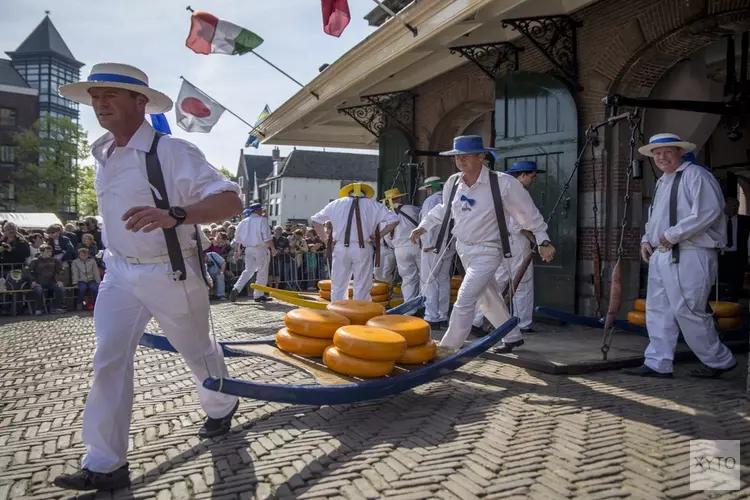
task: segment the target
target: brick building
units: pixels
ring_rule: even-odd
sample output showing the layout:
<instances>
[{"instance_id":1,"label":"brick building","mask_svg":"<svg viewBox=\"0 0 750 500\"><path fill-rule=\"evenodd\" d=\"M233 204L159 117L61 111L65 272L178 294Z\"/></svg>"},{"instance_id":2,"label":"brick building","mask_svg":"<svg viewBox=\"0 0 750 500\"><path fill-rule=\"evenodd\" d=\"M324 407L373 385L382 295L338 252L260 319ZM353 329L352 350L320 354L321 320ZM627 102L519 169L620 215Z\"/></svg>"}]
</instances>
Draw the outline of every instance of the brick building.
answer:
<instances>
[{"instance_id":1,"label":"brick building","mask_svg":"<svg viewBox=\"0 0 750 500\"><path fill-rule=\"evenodd\" d=\"M532 186L532 195L546 218L559 201L549 232L559 252L553 264L535 263L537 304L589 315L606 310L611 270L617 257L623 221L623 301L621 317L643 293L644 269L637 254L656 175L648 162L642 164L642 176L629 177L631 127L627 119L599 129L595 147L585 149L588 125L606 120L609 112L601 100L609 95L713 101L725 98L727 36L750 29L750 0L531 0L510 2L502 0L435 0L430 2L392 3L394 8L403 7L397 19L388 19L374 33L335 62L277 110L263 124L266 143L379 149L380 155L378 182L381 191L390 187L401 166L409 166L401 188L412 191L420 175L419 163L426 174L446 177L456 170L448 159L436 157L433 152L450 149L453 136L476 133L501 150L493 168L503 170L518 158L534 159L548 170ZM669 131L699 145L698 159L712 166L727 195L739 194L745 214L750 175L750 138L742 123L731 123L718 115L661 109L642 110L642 136ZM581 165L576 169L576 158L583 152Z\"/></svg>"}]
</instances>

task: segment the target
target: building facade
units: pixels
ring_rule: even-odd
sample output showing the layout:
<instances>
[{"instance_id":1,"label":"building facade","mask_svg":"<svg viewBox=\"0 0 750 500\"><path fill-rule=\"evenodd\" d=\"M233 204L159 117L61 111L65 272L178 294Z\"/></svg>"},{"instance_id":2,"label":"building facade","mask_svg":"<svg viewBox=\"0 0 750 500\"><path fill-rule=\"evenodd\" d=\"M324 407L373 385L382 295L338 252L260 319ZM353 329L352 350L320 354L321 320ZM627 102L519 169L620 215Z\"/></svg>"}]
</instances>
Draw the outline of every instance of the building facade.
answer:
<instances>
[{"instance_id":1,"label":"building facade","mask_svg":"<svg viewBox=\"0 0 750 500\"><path fill-rule=\"evenodd\" d=\"M16 90L8 90L0 83L0 98L3 102L4 114L16 114L17 132L30 128L36 120L45 115L61 118L65 116L77 124L79 117L78 104L59 96L57 90L60 85L80 80L80 68L85 64L76 60L49 17L45 16L41 22L21 44L13 51L6 52L10 60L0 59L0 82L13 82L8 84ZM66 197L58 215L64 220L77 218L76 192L72 190ZM6 170L4 179L5 193L13 192L10 173ZM0 135L0 140L5 147L12 143L12 136L6 129L6 135ZM14 198L9 202L16 210L33 211L35 207L17 207ZM77 164L69 164L70 176L77 175ZM15 160L3 162L4 168L11 169L16 162ZM35 92L36 103L31 104L31 89ZM30 112L33 108L33 120L29 123ZM26 89L20 95L18 88ZM4 93L10 94L3 98Z\"/></svg>"},{"instance_id":2,"label":"building facade","mask_svg":"<svg viewBox=\"0 0 750 500\"><path fill-rule=\"evenodd\" d=\"M278 148L275 148L271 156L255 155L246 155L241 149L237 173L237 181L241 189L241 195L244 205L247 206L256 201L260 201L263 196L260 187L268 176L272 175L274 168L274 163L281 158L279 152Z\"/></svg>"}]
</instances>

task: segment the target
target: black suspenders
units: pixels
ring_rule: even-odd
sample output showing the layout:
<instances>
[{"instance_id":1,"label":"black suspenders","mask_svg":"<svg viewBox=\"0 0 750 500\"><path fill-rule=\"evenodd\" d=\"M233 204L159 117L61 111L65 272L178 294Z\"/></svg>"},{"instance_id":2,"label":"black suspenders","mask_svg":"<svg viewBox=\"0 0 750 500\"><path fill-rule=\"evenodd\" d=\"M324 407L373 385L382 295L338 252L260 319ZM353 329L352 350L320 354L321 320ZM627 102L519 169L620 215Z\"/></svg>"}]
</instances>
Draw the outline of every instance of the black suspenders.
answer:
<instances>
[{"instance_id":1,"label":"black suspenders","mask_svg":"<svg viewBox=\"0 0 750 500\"><path fill-rule=\"evenodd\" d=\"M352 204L349 211L347 223L345 230L344 245L345 247L349 247L350 243L350 232L352 223L352 219L356 216L356 223L359 247L364 249L365 245L363 235L361 217L359 202L359 197L352 197Z\"/></svg>"},{"instance_id":2,"label":"black suspenders","mask_svg":"<svg viewBox=\"0 0 750 500\"><path fill-rule=\"evenodd\" d=\"M675 178L672 184L671 189L669 203L669 223L671 227L677 224L677 214L678 190L681 178L684 170L676 172ZM679 244L674 244L672 248L672 263L679 263Z\"/></svg>"}]
</instances>

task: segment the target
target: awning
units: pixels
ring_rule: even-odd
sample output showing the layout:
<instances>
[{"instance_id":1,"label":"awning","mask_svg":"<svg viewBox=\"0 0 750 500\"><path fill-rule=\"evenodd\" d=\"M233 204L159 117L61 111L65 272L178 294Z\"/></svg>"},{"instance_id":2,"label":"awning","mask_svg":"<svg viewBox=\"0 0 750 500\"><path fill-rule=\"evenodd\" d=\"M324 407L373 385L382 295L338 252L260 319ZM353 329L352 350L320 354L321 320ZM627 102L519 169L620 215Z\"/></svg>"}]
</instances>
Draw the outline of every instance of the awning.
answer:
<instances>
[{"instance_id":1,"label":"awning","mask_svg":"<svg viewBox=\"0 0 750 500\"><path fill-rule=\"evenodd\" d=\"M18 227L26 229L45 229L54 224L62 224L59 218L53 213L0 213L0 220L5 220L15 223Z\"/></svg>"}]
</instances>

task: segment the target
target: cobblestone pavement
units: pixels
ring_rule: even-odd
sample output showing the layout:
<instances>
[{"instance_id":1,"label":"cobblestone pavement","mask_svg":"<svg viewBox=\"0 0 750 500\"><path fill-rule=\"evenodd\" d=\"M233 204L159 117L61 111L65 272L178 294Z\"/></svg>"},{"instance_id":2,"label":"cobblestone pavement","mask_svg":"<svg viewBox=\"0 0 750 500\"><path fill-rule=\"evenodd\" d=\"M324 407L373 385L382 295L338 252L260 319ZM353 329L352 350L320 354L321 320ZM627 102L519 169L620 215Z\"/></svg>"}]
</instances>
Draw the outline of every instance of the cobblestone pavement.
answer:
<instances>
[{"instance_id":1,"label":"cobblestone pavement","mask_svg":"<svg viewBox=\"0 0 750 500\"><path fill-rule=\"evenodd\" d=\"M321 498L436 498L457 499L521 497L536 498L706 498L706 494L689 490L689 439L742 439L743 463L750 466L750 405L744 389L744 370L737 370L726 379L700 382L684 376L690 366L680 366L673 380L635 379L613 372L571 377L545 375L486 360L476 360L452 375L387 400L331 407L291 406L243 399L230 435L214 440L201 440L195 435L203 419L189 371L177 355L139 348L136 358L136 393L129 455L134 485L130 491L98 494L97 498ZM91 313L8 321L0 324L0 498L68 498L72 495L53 486L52 479L62 472L76 469L82 456L81 417L90 380L94 335ZM217 334L223 339L272 334L279 328L286 306L263 306L243 301L213 306ZM301 374L264 359L229 359L232 375L277 382L310 382ZM750 473L744 468L743 491L724 492L722 498L750 498Z\"/></svg>"}]
</instances>

